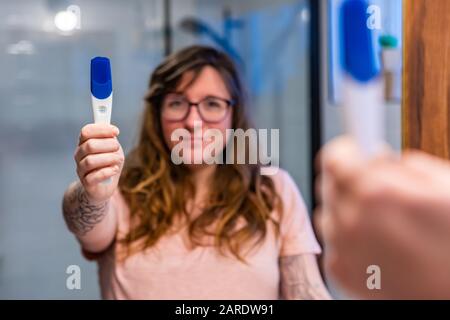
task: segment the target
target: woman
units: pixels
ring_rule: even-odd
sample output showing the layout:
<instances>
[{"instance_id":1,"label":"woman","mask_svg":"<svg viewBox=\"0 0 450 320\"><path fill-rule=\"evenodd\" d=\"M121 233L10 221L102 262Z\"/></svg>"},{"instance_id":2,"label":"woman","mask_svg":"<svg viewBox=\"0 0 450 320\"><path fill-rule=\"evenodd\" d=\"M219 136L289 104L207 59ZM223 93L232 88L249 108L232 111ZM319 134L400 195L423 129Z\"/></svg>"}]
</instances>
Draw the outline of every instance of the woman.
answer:
<instances>
[{"instance_id":1,"label":"woman","mask_svg":"<svg viewBox=\"0 0 450 320\"><path fill-rule=\"evenodd\" d=\"M227 129L248 129L242 86L233 63L226 55L212 48L193 46L180 51L167 58L153 73L148 91L139 142L124 161L123 151L117 139L119 131L115 126L92 124L83 127L75 156L80 181L72 184L65 193L63 207L64 215L69 228L77 236L86 257L98 260L102 297L108 299L329 299L318 270L315 257L321 251L312 231L305 206L297 188L288 174L281 170L274 176L261 176L259 165L241 164L210 164L204 157L200 163L190 160L212 141L197 135L198 130L214 129L224 137L221 154L224 158L230 138L226 133ZM189 149L180 152L184 162L181 166L174 163L171 153L180 141L172 139L177 130L194 135L187 142Z\"/></svg>"}]
</instances>

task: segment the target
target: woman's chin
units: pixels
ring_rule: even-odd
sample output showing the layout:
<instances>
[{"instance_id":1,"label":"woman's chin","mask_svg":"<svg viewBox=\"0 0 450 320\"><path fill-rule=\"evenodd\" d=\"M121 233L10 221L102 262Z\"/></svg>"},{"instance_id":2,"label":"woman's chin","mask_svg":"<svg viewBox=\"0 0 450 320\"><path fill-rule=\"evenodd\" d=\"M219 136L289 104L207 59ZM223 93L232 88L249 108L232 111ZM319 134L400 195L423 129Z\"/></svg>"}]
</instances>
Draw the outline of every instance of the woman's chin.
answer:
<instances>
[{"instance_id":1,"label":"woman's chin","mask_svg":"<svg viewBox=\"0 0 450 320\"><path fill-rule=\"evenodd\" d=\"M211 165L204 163L200 164L184 164L185 167L190 171L194 172L205 168L206 167L211 166Z\"/></svg>"},{"instance_id":2,"label":"woman's chin","mask_svg":"<svg viewBox=\"0 0 450 320\"><path fill-rule=\"evenodd\" d=\"M202 169L206 167L211 166L215 164L213 157L209 157L198 152L196 154L194 151L189 159L184 158L184 162L183 163L189 170L194 171L200 169Z\"/></svg>"},{"instance_id":3,"label":"woman's chin","mask_svg":"<svg viewBox=\"0 0 450 320\"><path fill-rule=\"evenodd\" d=\"M196 144L192 143L190 146L186 145L184 149L178 154L173 152L171 156L174 163L181 164L187 168L192 171L207 167L215 164L220 160L214 155L219 151L215 150L210 150L212 154L208 154L209 149L212 149L207 147L209 143L205 143L205 141L196 141Z\"/></svg>"}]
</instances>

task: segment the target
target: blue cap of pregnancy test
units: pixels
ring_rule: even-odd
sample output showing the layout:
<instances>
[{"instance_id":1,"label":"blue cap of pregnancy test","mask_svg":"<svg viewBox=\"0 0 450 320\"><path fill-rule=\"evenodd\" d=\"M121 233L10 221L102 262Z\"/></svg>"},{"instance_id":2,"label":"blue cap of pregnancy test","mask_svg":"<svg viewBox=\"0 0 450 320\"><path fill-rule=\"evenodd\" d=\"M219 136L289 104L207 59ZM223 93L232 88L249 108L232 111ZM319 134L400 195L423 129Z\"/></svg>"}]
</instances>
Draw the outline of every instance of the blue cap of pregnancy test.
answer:
<instances>
[{"instance_id":1,"label":"blue cap of pregnancy test","mask_svg":"<svg viewBox=\"0 0 450 320\"><path fill-rule=\"evenodd\" d=\"M112 92L112 82L110 62L109 58L103 57L96 57L91 60L91 91L92 95L98 99L104 99L110 96Z\"/></svg>"},{"instance_id":2,"label":"blue cap of pregnancy test","mask_svg":"<svg viewBox=\"0 0 450 320\"><path fill-rule=\"evenodd\" d=\"M341 25L341 44L342 64L343 68L351 77L360 82L367 82L378 76L380 72L380 66L375 47L372 30L367 26L367 20L369 17L367 11L369 4L364 0L344 0L340 11Z\"/></svg>"}]
</instances>

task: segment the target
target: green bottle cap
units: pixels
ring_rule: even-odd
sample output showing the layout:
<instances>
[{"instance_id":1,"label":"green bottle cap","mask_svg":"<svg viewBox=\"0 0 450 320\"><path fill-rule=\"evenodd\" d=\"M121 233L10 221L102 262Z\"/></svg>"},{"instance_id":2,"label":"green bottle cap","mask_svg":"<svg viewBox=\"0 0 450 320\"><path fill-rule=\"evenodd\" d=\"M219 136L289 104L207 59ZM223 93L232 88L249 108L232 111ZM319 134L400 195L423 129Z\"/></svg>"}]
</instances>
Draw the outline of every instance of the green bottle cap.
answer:
<instances>
[{"instance_id":1,"label":"green bottle cap","mask_svg":"<svg viewBox=\"0 0 450 320\"><path fill-rule=\"evenodd\" d=\"M379 41L380 45L384 48L396 48L398 45L398 40L395 36L391 35L382 35L381 37L380 35Z\"/></svg>"}]
</instances>

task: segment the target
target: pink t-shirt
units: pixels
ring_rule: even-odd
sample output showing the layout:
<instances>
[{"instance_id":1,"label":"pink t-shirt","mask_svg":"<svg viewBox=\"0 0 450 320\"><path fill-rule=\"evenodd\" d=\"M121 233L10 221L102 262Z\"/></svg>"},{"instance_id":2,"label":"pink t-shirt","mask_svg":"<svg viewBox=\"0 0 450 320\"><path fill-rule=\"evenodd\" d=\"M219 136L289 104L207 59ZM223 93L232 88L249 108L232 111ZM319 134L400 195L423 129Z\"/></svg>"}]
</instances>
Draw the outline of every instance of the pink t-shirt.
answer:
<instances>
[{"instance_id":1,"label":"pink t-shirt","mask_svg":"<svg viewBox=\"0 0 450 320\"><path fill-rule=\"evenodd\" d=\"M155 246L131 256L121 263L117 258L119 245L115 243L107 251L97 258L102 298L107 299L181 299L192 300L221 299L252 300L256 299L267 300L279 299L279 257L303 254L319 254L321 250L313 232L304 202L292 178L282 169L273 177L277 191L282 198L284 210L281 222L281 237L277 239L273 227L268 227L268 232L262 244L245 256L246 265L231 255L223 256L212 246L190 248L186 228L174 233L163 236ZM129 209L119 191L112 198L112 207L118 216L118 235L127 233L129 226Z\"/></svg>"}]
</instances>

